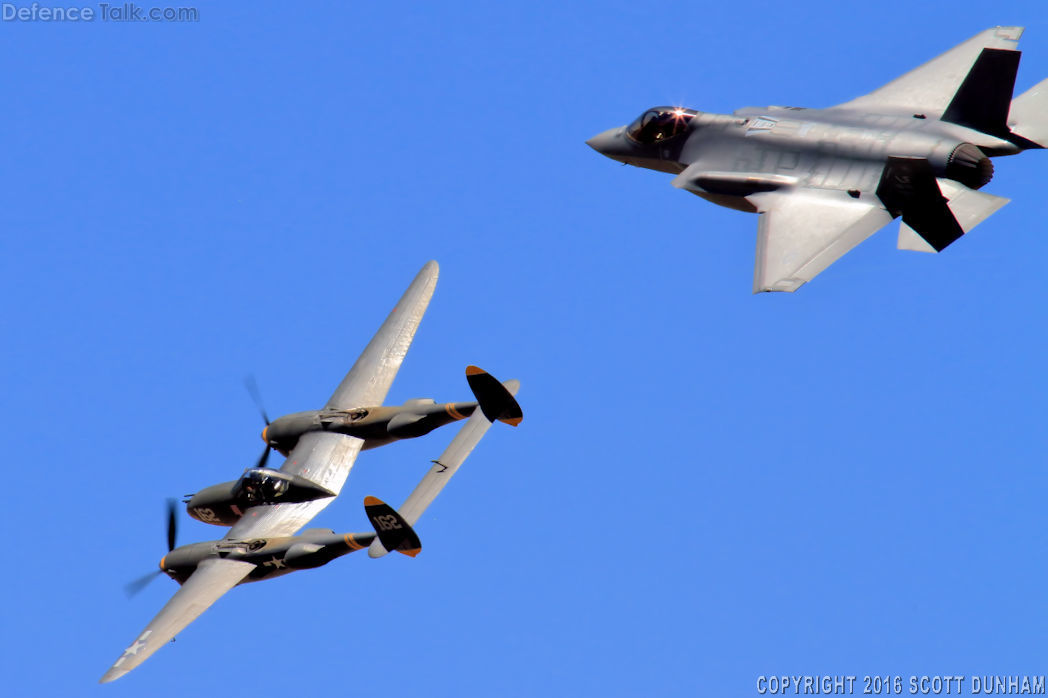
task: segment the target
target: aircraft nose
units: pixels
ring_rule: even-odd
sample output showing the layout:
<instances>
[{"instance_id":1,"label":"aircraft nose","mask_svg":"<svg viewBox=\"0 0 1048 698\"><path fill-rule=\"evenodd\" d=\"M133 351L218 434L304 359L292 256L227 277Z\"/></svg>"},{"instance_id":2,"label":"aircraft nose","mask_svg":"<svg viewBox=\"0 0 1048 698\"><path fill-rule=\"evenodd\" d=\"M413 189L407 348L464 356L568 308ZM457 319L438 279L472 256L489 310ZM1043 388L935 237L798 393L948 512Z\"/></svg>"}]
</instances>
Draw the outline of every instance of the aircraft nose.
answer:
<instances>
[{"instance_id":1,"label":"aircraft nose","mask_svg":"<svg viewBox=\"0 0 1048 698\"><path fill-rule=\"evenodd\" d=\"M617 127L605 131L594 136L586 141L589 146L601 154L616 161L628 164L633 155L634 149L624 135L625 127Z\"/></svg>"},{"instance_id":2,"label":"aircraft nose","mask_svg":"<svg viewBox=\"0 0 1048 698\"><path fill-rule=\"evenodd\" d=\"M586 144L598 152L606 155L614 149L619 138L616 133L618 129L613 128L596 135L586 141Z\"/></svg>"}]
</instances>

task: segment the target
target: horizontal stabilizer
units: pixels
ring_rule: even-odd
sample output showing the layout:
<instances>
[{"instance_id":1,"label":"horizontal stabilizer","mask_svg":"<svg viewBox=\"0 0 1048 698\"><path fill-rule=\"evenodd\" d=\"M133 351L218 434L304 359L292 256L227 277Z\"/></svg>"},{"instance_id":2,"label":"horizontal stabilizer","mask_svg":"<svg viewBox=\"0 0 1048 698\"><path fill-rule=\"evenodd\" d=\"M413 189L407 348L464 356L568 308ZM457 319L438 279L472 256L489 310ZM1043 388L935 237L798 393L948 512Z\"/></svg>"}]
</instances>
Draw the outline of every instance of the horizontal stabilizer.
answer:
<instances>
[{"instance_id":1,"label":"horizontal stabilizer","mask_svg":"<svg viewBox=\"0 0 1048 698\"><path fill-rule=\"evenodd\" d=\"M405 521L413 525L439 494L491 426L492 422L479 410L475 410L438 459L433 462L433 466L422 479L405 501L399 510ZM383 557L388 549L380 538L372 542L368 552L369 556L373 558ZM515 395L519 389L519 382L511 380L504 384L510 394Z\"/></svg>"},{"instance_id":2,"label":"horizontal stabilizer","mask_svg":"<svg viewBox=\"0 0 1048 698\"><path fill-rule=\"evenodd\" d=\"M522 420L522 411L512 394L500 383L493 376L476 366L470 366L466 367L466 375L468 383L477 400L480 407L487 419L492 422L498 420L516 427Z\"/></svg>"},{"instance_id":3,"label":"horizontal stabilizer","mask_svg":"<svg viewBox=\"0 0 1048 698\"><path fill-rule=\"evenodd\" d=\"M939 178L937 183L942 194L947 201L947 205L963 232L968 233L977 225L1008 203L1009 199L970 189L959 183L952 180ZM927 252L938 251L911 227L904 220L899 228L898 249Z\"/></svg>"},{"instance_id":4,"label":"horizontal stabilizer","mask_svg":"<svg viewBox=\"0 0 1048 698\"><path fill-rule=\"evenodd\" d=\"M1048 147L1048 79L1045 79L1012 101L1008 121L1011 132L1043 147Z\"/></svg>"},{"instance_id":5,"label":"horizontal stabilizer","mask_svg":"<svg viewBox=\"0 0 1048 698\"><path fill-rule=\"evenodd\" d=\"M414 557L421 551L421 544L415 532L399 513L387 504L375 497L369 496L364 499L365 511L381 542L386 550L395 550L409 556Z\"/></svg>"},{"instance_id":6,"label":"horizontal stabilizer","mask_svg":"<svg viewBox=\"0 0 1048 698\"><path fill-rule=\"evenodd\" d=\"M937 183L932 167L927 159L914 157L894 157L889 157L876 192L878 196L892 215L902 215L904 223L914 230L936 251L940 251L962 236L964 232L949 207Z\"/></svg>"}]
</instances>

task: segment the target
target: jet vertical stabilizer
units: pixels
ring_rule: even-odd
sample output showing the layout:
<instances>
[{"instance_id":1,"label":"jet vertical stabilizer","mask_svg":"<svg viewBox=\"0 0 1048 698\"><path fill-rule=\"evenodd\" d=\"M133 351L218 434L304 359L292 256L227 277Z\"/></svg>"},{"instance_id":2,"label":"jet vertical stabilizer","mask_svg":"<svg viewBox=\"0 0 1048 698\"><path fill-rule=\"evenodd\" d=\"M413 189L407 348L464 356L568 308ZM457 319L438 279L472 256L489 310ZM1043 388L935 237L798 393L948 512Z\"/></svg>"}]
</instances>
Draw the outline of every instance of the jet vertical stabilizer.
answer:
<instances>
[{"instance_id":1,"label":"jet vertical stabilizer","mask_svg":"<svg viewBox=\"0 0 1048 698\"><path fill-rule=\"evenodd\" d=\"M1048 147L1048 79L1045 79L1012 101L1008 121L1011 132L1042 147Z\"/></svg>"},{"instance_id":2,"label":"jet vertical stabilizer","mask_svg":"<svg viewBox=\"0 0 1048 698\"><path fill-rule=\"evenodd\" d=\"M1021 53L1015 50L992 48L984 48L970 70L942 116L942 120L973 128L984 133L1002 136L1008 133L1007 120Z\"/></svg>"}]
</instances>

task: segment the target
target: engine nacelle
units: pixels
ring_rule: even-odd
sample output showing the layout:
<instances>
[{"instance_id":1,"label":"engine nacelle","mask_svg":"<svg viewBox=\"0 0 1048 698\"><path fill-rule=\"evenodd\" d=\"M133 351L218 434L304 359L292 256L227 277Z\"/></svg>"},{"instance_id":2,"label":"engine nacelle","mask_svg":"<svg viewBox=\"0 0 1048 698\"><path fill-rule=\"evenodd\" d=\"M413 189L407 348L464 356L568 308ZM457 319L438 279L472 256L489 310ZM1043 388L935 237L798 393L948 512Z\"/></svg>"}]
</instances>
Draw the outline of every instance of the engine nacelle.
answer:
<instances>
[{"instance_id":1,"label":"engine nacelle","mask_svg":"<svg viewBox=\"0 0 1048 698\"><path fill-rule=\"evenodd\" d=\"M335 557L322 544L311 542L297 542L289 548L284 557L284 562L290 567L297 569L308 569L322 566Z\"/></svg>"},{"instance_id":2,"label":"engine nacelle","mask_svg":"<svg viewBox=\"0 0 1048 698\"><path fill-rule=\"evenodd\" d=\"M405 401L403 404L404 407L426 407L435 405L436 403L433 398L413 398Z\"/></svg>"},{"instance_id":3,"label":"engine nacelle","mask_svg":"<svg viewBox=\"0 0 1048 698\"><path fill-rule=\"evenodd\" d=\"M400 412L390 419L387 425L387 433L398 438L409 438L423 435L429 432L433 427L425 428L429 425L419 423L424 419L425 415L408 412Z\"/></svg>"}]
</instances>

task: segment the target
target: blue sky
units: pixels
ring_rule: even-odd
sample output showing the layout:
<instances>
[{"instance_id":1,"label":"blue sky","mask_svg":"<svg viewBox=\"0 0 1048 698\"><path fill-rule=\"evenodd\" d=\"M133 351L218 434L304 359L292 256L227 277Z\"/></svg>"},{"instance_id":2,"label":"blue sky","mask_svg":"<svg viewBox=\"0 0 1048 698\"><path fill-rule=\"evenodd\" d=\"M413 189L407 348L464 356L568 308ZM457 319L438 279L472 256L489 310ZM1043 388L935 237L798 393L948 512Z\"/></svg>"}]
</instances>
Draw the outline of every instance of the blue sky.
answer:
<instances>
[{"instance_id":1,"label":"blue sky","mask_svg":"<svg viewBox=\"0 0 1048 698\"><path fill-rule=\"evenodd\" d=\"M1038 0L995 9L985 3L720 3L644 4L441 3L437 5L202 3L197 24L0 24L4 101L0 155L3 418L8 463L0 662L9 695L278 695L754 695L760 674L1045 674L1046 389L1044 152L998 160L989 191L1013 202L940 256L896 252L894 225L869 240L795 294L750 295L756 217L716 207L672 188L666 175L619 166L588 149L583 140L661 103L719 112L768 103L826 107L865 93L993 24L1026 24L1017 93L1048 75L1048 9ZM437 292L388 400L469 398L462 370L470 362L521 381L522 427L493 429L417 528L425 549L419 558L347 556L319 570L236 589L134 673L107 687L94 683L176 589L164 578L128 602L122 584L154 567L164 551L163 501L236 476L258 457L260 420L240 381L255 372L271 415L321 406L418 269L431 258L442 264ZM341 531L369 530L360 501L369 493L399 504L452 437L449 429L362 455L341 497L314 522ZM183 518L180 543L219 537L223 530Z\"/></svg>"}]
</instances>

